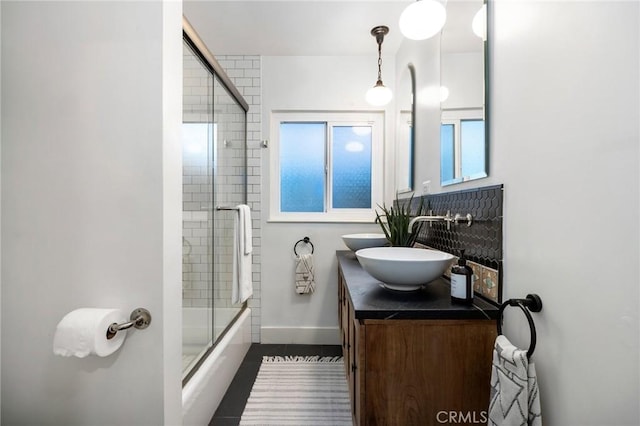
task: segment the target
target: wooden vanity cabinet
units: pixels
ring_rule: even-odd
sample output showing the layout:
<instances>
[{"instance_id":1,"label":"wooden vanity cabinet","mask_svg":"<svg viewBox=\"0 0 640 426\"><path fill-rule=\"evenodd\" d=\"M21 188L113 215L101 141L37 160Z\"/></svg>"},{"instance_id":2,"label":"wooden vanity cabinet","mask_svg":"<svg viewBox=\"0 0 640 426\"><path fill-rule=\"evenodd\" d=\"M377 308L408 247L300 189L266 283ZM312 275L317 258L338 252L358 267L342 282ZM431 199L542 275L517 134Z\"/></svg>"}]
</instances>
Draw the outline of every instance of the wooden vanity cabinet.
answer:
<instances>
[{"instance_id":1,"label":"wooden vanity cabinet","mask_svg":"<svg viewBox=\"0 0 640 426\"><path fill-rule=\"evenodd\" d=\"M453 415L457 424L486 424L490 390L490 379L493 345L496 335L496 323L492 319L357 319L342 271L339 272L339 299L340 325L346 373L349 387L354 425L423 426L449 424Z\"/></svg>"},{"instance_id":2,"label":"wooden vanity cabinet","mask_svg":"<svg viewBox=\"0 0 640 426\"><path fill-rule=\"evenodd\" d=\"M355 319L353 307L349 300L348 293L341 273L339 279L339 310L340 316L339 321L342 340L343 356L351 403L352 413L354 420L354 424L361 424L359 420L363 410L362 405L365 400L361 395L364 386L364 378L362 374L360 366L364 364L363 351L358 349L363 347L364 341L363 329L359 321Z\"/></svg>"}]
</instances>

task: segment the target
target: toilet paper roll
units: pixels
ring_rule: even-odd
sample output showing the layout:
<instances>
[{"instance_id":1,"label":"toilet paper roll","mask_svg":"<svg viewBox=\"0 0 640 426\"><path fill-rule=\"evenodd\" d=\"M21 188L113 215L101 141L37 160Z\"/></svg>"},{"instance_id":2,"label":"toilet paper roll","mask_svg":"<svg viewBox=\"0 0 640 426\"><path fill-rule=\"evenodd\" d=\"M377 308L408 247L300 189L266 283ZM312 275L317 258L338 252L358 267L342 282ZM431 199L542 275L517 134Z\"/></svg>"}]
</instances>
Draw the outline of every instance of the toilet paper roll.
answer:
<instances>
[{"instance_id":1,"label":"toilet paper roll","mask_svg":"<svg viewBox=\"0 0 640 426\"><path fill-rule=\"evenodd\" d=\"M74 356L83 358L90 354L104 357L110 355L120 348L126 336L126 330L118 331L112 339L107 339L107 329L113 323L123 323L128 321L127 317L121 309L92 308L80 308L66 314L58 324L55 332L53 346L54 354L67 357Z\"/></svg>"}]
</instances>

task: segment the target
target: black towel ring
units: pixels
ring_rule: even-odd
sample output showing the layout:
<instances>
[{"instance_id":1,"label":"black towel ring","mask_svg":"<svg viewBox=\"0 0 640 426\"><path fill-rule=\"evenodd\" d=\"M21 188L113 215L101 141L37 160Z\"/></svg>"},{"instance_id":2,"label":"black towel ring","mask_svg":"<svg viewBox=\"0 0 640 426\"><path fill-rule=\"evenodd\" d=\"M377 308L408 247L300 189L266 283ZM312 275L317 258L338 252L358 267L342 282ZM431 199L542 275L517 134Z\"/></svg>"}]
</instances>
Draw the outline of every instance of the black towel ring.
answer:
<instances>
[{"instance_id":1,"label":"black towel ring","mask_svg":"<svg viewBox=\"0 0 640 426\"><path fill-rule=\"evenodd\" d=\"M298 254L296 249L298 244L302 242L306 244L312 245L311 246L311 254L315 253L314 252L314 247L312 243L309 238L305 236L304 238L297 241L294 246L293 251L294 249L294 253L297 257Z\"/></svg>"},{"instance_id":2,"label":"black towel ring","mask_svg":"<svg viewBox=\"0 0 640 426\"><path fill-rule=\"evenodd\" d=\"M540 297L536 294L528 294L525 299L509 299L500 306L498 315L497 326L498 335L502 335L502 328L503 312L507 306L516 306L520 308L526 316L530 330L530 345L527 351L527 358L530 359L534 352L537 340L535 325L532 317L529 311L536 312L540 312L542 308L542 303Z\"/></svg>"}]
</instances>

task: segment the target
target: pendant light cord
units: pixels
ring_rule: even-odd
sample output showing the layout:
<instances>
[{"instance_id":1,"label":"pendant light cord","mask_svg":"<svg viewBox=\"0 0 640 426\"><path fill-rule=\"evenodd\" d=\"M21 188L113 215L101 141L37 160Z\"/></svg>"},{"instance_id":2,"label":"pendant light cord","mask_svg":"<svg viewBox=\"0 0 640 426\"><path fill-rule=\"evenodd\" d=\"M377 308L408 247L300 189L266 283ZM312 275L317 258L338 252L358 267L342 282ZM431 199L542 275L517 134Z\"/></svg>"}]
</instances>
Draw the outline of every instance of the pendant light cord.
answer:
<instances>
[{"instance_id":1,"label":"pendant light cord","mask_svg":"<svg viewBox=\"0 0 640 426\"><path fill-rule=\"evenodd\" d=\"M378 47L378 74L376 84L367 91L366 95L366 99L369 104L377 106L382 106L387 104L392 98L392 93L390 89L383 84L381 75L382 73L382 45L385 35L389 33L389 28L385 26L376 26L370 31L371 35L375 37Z\"/></svg>"},{"instance_id":2,"label":"pendant light cord","mask_svg":"<svg viewBox=\"0 0 640 426\"><path fill-rule=\"evenodd\" d=\"M379 37L378 46L378 82L381 83L382 83L381 78L381 64L382 66L381 51L382 41Z\"/></svg>"},{"instance_id":3,"label":"pendant light cord","mask_svg":"<svg viewBox=\"0 0 640 426\"><path fill-rule=\"evenodd\" d=\"M381 59L382 51L382 44L384 40L385 35L389 33L389 28L385 26L377 26L372 29L371 33L375 38L378 45L378 78L375 86L382 86L383 84L381 79L381 75L382 57Z\"/></svg>"}]
</instances>

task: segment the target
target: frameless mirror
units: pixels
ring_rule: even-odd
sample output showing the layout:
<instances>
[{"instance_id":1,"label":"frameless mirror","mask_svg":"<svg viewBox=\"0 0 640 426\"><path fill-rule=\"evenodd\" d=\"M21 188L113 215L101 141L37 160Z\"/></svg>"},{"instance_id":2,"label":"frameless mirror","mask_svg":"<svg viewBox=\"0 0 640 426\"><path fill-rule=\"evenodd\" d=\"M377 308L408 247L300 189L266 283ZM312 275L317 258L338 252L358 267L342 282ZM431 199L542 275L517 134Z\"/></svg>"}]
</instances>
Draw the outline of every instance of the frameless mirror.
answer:
<instances>
[{"instance_id":1,"label":"frameless mirror","mask_svg":"<svg viewBox=\"0 0 640 426\"><path fill-rule=\"evenodd\" d=\"M442 31L441 40L441 180L442 186L488 177L488 127L486 117L486 78L485 74L487 37L487 14L485 0L467 0L447 3L447 21Z\"/></svg>"},{"instance_id":2,"label":"frameless mirror","mask_svg":"<svg viewBox=\"0 0 640 426\"><path fill-rule=\"evenodd\" d=\"M414 184L414 170L415 110L414 95L416 87L414 66L410 63L402 74L398 90L397 97L398 113L397 117L396 154L396 189L398 193L409 192L413 190Z\"/></svg>"}]
</instances>

